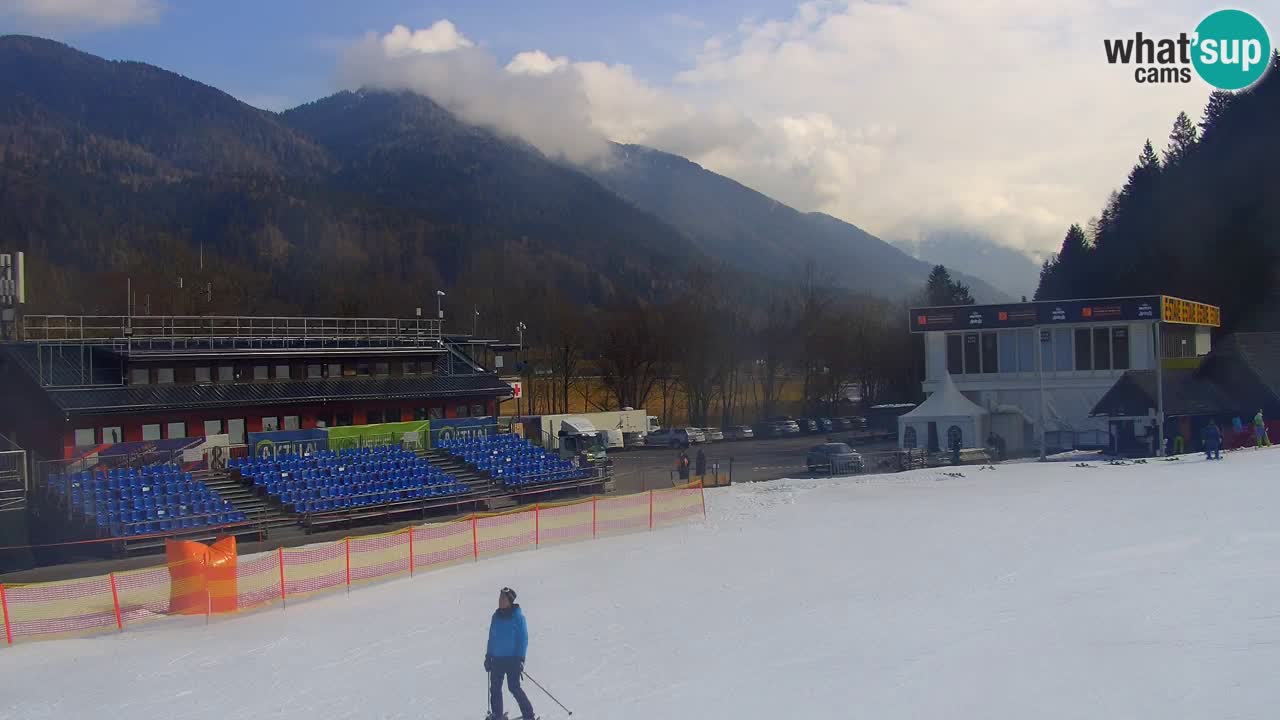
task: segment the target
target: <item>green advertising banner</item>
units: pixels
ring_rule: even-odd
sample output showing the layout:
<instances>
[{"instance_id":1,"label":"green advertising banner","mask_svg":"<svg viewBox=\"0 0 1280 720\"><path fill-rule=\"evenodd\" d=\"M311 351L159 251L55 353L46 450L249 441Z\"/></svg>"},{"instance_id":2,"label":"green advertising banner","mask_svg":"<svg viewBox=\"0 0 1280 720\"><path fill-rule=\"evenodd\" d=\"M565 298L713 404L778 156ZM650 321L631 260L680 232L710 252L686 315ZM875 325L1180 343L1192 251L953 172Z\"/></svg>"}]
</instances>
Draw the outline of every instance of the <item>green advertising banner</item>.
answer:
<instances>
[{"instance_id":1,"label":"green advertising banner","mask_svg":"<svg viewBox=\"0 0 1280 720\"><path fill-rule=\"evenodd\" d=\"M356 426L331 427L327 429L329 449L338 450L370 446L393 445L403 445L406 449L426 448L430 430L430 421L417 421L375 424Z\"/></svg>"}]
</instances>

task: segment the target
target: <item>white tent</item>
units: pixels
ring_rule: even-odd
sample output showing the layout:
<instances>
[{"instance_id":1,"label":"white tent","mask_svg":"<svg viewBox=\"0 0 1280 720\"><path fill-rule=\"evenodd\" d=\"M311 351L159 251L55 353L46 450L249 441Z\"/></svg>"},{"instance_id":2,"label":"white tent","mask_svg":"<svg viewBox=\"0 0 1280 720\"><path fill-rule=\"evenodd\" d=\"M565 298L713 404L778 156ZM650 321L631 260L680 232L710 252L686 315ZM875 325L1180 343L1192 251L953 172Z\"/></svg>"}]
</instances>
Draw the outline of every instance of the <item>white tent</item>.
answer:
<instances>
[{"instance_id":1,"label":"white tent","mask_svg":"<svg viewBox=\"0 0 1280 720\"><path fill-rule=\"evenodd\" d=\"M965 448L984 447L988 432L989 412L966 397L956 388L949 374L944 374L937 390L917 408L899 417L899 448L929 448L931 436L936 438L937 448L945 450L951 448L954 436L959 435L961 446Z\"/></svg>"}]
</instances>

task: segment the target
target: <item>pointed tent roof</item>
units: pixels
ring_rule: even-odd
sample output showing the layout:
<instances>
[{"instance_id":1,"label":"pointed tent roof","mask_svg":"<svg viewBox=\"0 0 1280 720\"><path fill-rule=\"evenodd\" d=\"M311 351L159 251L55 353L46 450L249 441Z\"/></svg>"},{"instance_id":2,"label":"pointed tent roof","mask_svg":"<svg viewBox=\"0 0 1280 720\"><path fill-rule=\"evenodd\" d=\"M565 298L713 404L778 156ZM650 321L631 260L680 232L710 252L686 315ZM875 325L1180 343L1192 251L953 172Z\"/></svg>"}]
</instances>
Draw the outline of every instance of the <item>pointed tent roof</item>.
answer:
<instances>
[{"instance_id":1,"label":"pointed tent roof","mask_svg":"<svg viewBox=\"0 0 1280 720\"><path fill-rule=\"evenodd\" d=\"M955 385L949 373L944 373L940 386L926 401L916 408L900 417L904 419L932 417L970 417L987 415L988 411L965 397Z\"/></svg>"}]
</instances>

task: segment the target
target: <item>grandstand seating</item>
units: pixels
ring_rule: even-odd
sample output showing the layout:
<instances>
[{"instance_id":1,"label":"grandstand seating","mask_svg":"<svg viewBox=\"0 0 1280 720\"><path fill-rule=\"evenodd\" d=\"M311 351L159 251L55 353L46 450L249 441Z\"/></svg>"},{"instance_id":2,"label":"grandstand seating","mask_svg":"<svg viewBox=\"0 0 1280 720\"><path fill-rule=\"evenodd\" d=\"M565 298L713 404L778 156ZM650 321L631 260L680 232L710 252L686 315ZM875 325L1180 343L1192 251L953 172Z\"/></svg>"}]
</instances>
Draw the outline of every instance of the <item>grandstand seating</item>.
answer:
<instances>
[{"instance_id":1,"label":"grandstand seating","mask_svg":"<svg viewBox=\"0 0 1280 720\"><path fill-rule=\"evenodd\" d=\"M497 435L451 440L442 440L436 446L460 458L493 477L509 488L515 488L561 482L589 477L590 470L577 468L572 462L553 455L514 434L502 433Z\"/></svg>"},{"instance_id":2,"label":"grandstand seating","mask_svg":"<svg viewBox=\"0 0 1280 720\"><path fill-rule=\"evenodd\" d=\"M469 486L409 451L397 447L385 446L349 449L338 451L327 450L303 456L283 453L272 459L245 458L229 461L228 469L240 471L241 475L292 511L305 514L369 507L411 500L424 500L460 496L472 491Z\"/></svg>"},{"instance_id":3,"label":"grandstand seating","mask_svg":"<svg viewBox=\"0 0 1280 720\"><path fill-rule=\"evenodd\" d=\"M201 482L175 464L159 463L138 468L99 469L82 471L66 475L50 475L49 488L97 526L100 532L115 537L123 537L184 531L246 521L245 515Z\"/></svg>"}]
</instances>

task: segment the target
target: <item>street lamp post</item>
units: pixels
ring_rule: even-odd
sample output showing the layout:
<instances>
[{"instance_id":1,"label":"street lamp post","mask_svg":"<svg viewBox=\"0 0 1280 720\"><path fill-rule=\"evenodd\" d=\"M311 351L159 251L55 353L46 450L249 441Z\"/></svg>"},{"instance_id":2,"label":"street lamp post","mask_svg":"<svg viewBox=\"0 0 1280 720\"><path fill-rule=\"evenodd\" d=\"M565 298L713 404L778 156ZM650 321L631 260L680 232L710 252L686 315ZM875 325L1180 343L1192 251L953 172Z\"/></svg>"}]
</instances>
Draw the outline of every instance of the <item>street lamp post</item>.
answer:
<instances>
[{"instance_id":1,"label":"street lamp post","mask_svg":"<svg viewBox=\"0 0 1280 720\"><path fill-rule=\"evenodd\" d=\"M446 295L445 291L437 290L436 294L437 298L437 315L439 320L442 321L444 317L442 307L442 300Z\"/></svg>"},{"instance_id":2,"label":"street lamp post","mask_svg":"<svg viewBox=\"0 0 1280 720\"><path fill-rule=\"evenodd\" d=\"M519 321L516 327L519 338L519 347L517 361L517 365L520 369L519 377L521 378L521 391L517 398L517 416L522 418L522 409L523 381L523 367L519 364L523 362L523 332L527 329L525 323Z\"/></svg>"}]
</instances>

